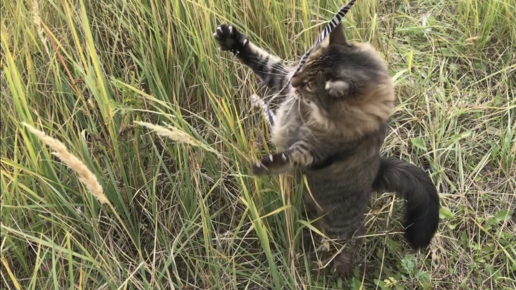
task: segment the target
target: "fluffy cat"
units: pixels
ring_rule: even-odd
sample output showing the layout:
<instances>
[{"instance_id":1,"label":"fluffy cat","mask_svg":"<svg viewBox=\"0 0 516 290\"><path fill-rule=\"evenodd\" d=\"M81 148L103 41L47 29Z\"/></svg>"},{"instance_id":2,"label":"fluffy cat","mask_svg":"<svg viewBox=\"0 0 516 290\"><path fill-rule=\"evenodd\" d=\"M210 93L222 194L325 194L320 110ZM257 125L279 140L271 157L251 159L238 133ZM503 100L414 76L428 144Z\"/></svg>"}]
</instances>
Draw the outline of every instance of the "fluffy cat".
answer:
<instances>
[{"instance_id":1,"label":"fluffy cat","mask_svg":"<svg viewBox=\"0 0 516 290\"><path fill-rule=\"evenodd\" d=\"M348 277L353 268L355 236L363 234L365 230L363 226L370 196L373 191L386 192L395 192L407 200L405 222L405 237L413 248L422 248L429 245L438 227L439 219L439 197L431 179L423 170L398 159L380 157L380 149L384 140L388 121L395 102L394 88L386 64L373 47L367 43L351 43L346 40L341 23L311 55L303 69L293 77L291 83L287 86L289 73L293 73L293 68L285 66L280 58L272 55L250 42L246 36L238 31L235 26L223 24L218 27L214 35L221 49L233 52L240 61L252 69L267 88L277 93L283 88L280 98L281 105L276 113L276 122L272 128L272 142L279 151L250 166L254 175L279 174L300 171L306 176L308 186L303 196L306 206L322 218L317 226L330 238L349 243L335 259L333 264L341 277Z\"/></svg>"}]
</instances>

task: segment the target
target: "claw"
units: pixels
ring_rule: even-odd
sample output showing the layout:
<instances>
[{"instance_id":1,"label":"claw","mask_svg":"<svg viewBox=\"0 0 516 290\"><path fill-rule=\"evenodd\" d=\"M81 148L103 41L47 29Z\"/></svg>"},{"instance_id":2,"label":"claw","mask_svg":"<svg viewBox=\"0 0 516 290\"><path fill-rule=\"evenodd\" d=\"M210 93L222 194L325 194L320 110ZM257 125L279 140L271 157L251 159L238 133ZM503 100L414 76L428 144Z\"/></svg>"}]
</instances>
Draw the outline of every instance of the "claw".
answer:
<instances>
[{"instance_id":1,"label":"claw","mask_svg":"<svg viewBox=\"0 0 516 290\"><path fill-rule=\"evenodd\" d=\"M223 31L221 27L219 25L217 28L217 31L220 31L220 33L223 33Z\"/></svg>"},{"instance_id":2,"label":"claw","mask_svg":"<svg viewBox=\"0 0 516 290\"><path fill-rule=\"evenodd\" d=\"M273 156L271 153L269 156L270 161L273 162Z\"/></svg>"}]
</instances>

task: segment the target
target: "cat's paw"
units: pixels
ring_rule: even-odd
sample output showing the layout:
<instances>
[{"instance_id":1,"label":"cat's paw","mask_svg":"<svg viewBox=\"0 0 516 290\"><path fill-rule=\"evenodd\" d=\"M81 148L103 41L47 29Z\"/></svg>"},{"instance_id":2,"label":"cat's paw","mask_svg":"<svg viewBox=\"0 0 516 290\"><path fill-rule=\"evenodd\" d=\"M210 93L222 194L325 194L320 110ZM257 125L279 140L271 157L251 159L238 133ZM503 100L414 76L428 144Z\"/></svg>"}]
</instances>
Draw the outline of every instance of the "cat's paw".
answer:
<instances>
[{"instance_id":1,"label":"cat's paw","mask_svg":"<svg viewBox=\"0 0 516 290\"><path fill-rule=\"evenodd\" d=\"M243 34L239 32L235 26L224 24L220 24L217 28L214 34L215 39L216 39L221 50L226 51L230 51L236 54L243 51L248 42L247 37Z\"/></svg>"},{"instance_id":2,"label":"cat's paw","mask_svg":"<svg viewBox=\"0 0 516 290\"><path fill-rule=\"evenodd\" d=\"M254 175L279 174L286 172L291 168L291 164L289 156L285 153L274 153L276 154L271 154L260 161L256 163L251 166L251 170Z\"/></svg>"}]
</instances>

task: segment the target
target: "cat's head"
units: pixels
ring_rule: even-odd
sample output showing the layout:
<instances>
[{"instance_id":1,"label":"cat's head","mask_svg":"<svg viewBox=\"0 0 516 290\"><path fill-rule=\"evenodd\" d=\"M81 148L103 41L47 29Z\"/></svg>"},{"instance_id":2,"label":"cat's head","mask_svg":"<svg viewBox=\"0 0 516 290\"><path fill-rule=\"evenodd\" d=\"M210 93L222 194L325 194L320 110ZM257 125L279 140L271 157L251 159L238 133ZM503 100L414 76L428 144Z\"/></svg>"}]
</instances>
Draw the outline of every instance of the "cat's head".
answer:
<instances>
[{"instance_id":1,"label":"cat's head","mask_svg":"<svg viewBox=\"0 0 516 290\"><path fill-rule=\"evenodd\" d=\"M387 120L394 103L394 91L386 64L374 48L368 43L351 43L347 41L341 24L339 24L326 39L311 55L303 69L292 78L292 84L298 96L312 107L324 118L337 118L350 115L350 110L354 114L364 114L376 117L383 121Z\"/></svg>"}]
</instances>

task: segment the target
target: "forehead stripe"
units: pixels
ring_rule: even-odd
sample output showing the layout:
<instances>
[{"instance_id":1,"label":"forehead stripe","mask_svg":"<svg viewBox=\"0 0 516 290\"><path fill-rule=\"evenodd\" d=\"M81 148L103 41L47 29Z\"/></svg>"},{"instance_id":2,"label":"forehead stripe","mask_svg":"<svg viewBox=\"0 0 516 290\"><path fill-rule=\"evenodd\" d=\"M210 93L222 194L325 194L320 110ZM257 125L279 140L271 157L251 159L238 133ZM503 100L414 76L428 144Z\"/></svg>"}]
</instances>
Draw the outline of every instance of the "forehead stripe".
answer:
<instances>
[{"instance_id":1,"label":"forehead stripe","mask_svg":"<svg viewBox=\"0 0 516 290\"><path fill-rule=\"evenodd\" d=\"M351 8L355 4L356 0L351 0L345 4L336 14L322 32L313 46L308 50L305 53L300 60L296 69L293 74L290 75L288 80L286 83L272 99L267 103L269 103L278 96L287 88L291 81L294 75L296 75L303 67L306 63L312 51L325 39L327 35L331 33Z\"/></svg>"},{"instance_id":2,"label":"forehead stripe","mask_svg":"<svg viewBox=\"0 0 516 290\"><path fill-rule=\"evenodd\" d=\"M303 67L306 63L311 53L326 37L329 34L333 31L338 24L351 8L355 4L356 0L351 0L345 4L336 14L331 20L329 24L325 28L319 36L317 40L313 46L308 50L305 53L300 60L296 69L293 74L291 74L288 80L282 89L281 88L277 95L278 95L289 85L294 75L298 73Z\"/></svg>"},{"instance_id":3,"label":"forehead stripe","mask_svg":"<svg viewBox=\"0 0 516 290\"><path fill-rule=\"evenodd\" d=\"M294 73L290 78L288 84L293 76L299 72L306 63L308 58L313 50L325 39L327 35L331 33L340 22L354 4L357 1L351 0L341 8L322 32L313 46L307 51L305 53L301 59Z\"/></svg>"}]
</instances>

